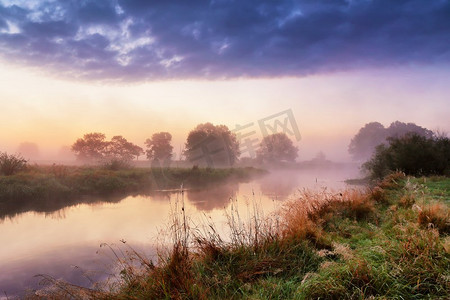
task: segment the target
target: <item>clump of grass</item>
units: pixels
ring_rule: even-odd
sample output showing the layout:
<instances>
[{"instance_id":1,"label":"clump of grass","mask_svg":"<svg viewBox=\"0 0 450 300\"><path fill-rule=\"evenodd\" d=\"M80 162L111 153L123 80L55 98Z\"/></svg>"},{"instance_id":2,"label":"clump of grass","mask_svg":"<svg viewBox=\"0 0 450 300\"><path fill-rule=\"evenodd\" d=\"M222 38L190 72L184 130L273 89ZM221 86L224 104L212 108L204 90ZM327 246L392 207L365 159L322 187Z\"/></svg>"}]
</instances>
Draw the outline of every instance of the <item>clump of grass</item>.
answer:
<instances>
[{"instance_id":1,"label":"clump of grass","mask_svg":"<svg viewBox=\"0 0 450 300\"><path fill-rule=\"evenodd\" d=\"M386 204L388 201L387 199L385 190L379 186L375 186L371 191L371 197L375 202L380 203Z\"/></svg>"},{"instance_id":2,"label":"clump of grass","mask_svg":"<svg viewBox=\"0 0 450 300\"><path fill-rule=\"evenodd\" d=\"M410 208L415 204L416 200L414 195L412 194L405 194L407 195L403 195L398 202L398 205L401 207L406 208Z\"/></svg>"},{"instance_id":3,"label":"clump of grass","mask_svg":"<svg viewBox=\"0 0 450 300\"><path fill-rule=\"evenodd\" d=\"M343 219L348 219L356 221L368 220L374 217L375 207L370 195L364 191L356 190L346 190L336 194L324 192L312 193L304 190L298 199L286 202L283 206L281 215L283 220L281 229L284 237L292 237L301 240L308 240L319 249L332 249L330 238L326 235L327 231L334 230L341 225Z\"/></svg>"},{"instance_id":4,"label":"clump of grass","mask_svg":"<svg viewBox=\"0 0 450 300\"><path fill-rule=\"evenodd\" d=\"M308 192L304 191L302 195L298 200L290 201L284 204L282 211L282 218L283 220L281 229L283 236L294 239L300 240L307 239L309 240L319 247L328 248L330 247L323 239L322 227L318 226L323 220L325 212L325 207L327 199L322 198L316 194L312 194Z\"/></svg>"},{"instance_id":5,"label":"clump of grass","mask_svg":"<svg viewBox=\"0 0 450 300\"><path fill-rule=\"evenodd\" d=\"M449 256L445 254L443 246L441 242L439 232L435 229L419 229L416 224L409 223L406 225L400 226L397 235L399 243L392 249L392 253L390 257L391 271L394 281L393 283L402 295L415 295L420 296L430 295L443 296L447 295L449 282L448 273L450 266Z\"/></svg>"},{"instance_id":6,"label":"clump of grass","mask_svg":"<svg viewBox=\"0 0 450 300\"><path fill-rule=\"evenodd\" d=\"M421 210L418 215L418 223L425 227L437 228L441 233L446 234L450 234L450 209L445 205L441 203L433 203L435 204L428 205Z\"/></svg>"},{"instance_id":7,"label":"clump of grass","mask_svg":"<svg viewBox=\"0 0 450 300\"><path fill-rule=\"evenodd\" d=\"M403 191L403 195L399 196L401 198L398 200L398 204L400 207L407 208L411 208L416 202L416 198L418 197L419 193L420 186L416 183L413 183L410 178L407 178L407 179L404 185Z\"/></svg>"},{"instance_id":8,"label":"clump of grass","mask_svg":"<svg viewBox=\"0 0 450 300\"><path fill-rule=\"evenodd\" d=\"M393 189L401 187L403 181L406 177L405 173L403 172L398 171L396 172L390 173L390 174L383 178L381 182L377 185L381 188L384 189Z\"/></svg>"},{"instance_id":9,"label":"clump of grass","mask_svg":"<svg viewBox=\"0 0 450 300\"><path fill-rule=\"evenodd\" d=\"M372 201L368 195L364 192L357 190L348 190L343 193L341 202L335 202L337 205L337 210L341 210L345 216L358 220L362 220L368 218L374 211L374 206ZM338 209L340 205L342 208Z\"/></svg>"},{"instance_id":10,"label":"clump of grass","mask_svg":"<svg viewBox=\"0 0 450 300\"><path fill-rule=\"evenodd\" d=\"M355 259L345 263L332 263L322 269L320 273L312 275L309 279L304 281L297 293L296 298L301 299L362 299L379 294L383 289L378 284L372 269L369 263L362 259Z\"/></svg>"}]
</instances>

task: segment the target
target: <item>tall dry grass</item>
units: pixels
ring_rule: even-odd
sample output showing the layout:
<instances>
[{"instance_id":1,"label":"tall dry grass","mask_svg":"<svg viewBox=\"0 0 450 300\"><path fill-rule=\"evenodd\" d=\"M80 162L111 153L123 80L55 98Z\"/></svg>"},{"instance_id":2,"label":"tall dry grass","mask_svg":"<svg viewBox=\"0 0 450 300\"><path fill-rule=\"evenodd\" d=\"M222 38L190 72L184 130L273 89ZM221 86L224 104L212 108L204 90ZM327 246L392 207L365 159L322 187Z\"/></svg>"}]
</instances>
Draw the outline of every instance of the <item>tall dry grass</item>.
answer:
<instances>
[{"instance_id":1,"label":"tall dry grass","mask_svg":"<svg viewBox=\"0 0 450 300\"><path fill-rule=\"evenodd\" d=\"M445 234L450 234L450 209L445 205L441 203L435 203L427 205L419 211L418 218L418 223L425 227L434 228L438 229L440 233Z\"/></svg>"}]
</instances>

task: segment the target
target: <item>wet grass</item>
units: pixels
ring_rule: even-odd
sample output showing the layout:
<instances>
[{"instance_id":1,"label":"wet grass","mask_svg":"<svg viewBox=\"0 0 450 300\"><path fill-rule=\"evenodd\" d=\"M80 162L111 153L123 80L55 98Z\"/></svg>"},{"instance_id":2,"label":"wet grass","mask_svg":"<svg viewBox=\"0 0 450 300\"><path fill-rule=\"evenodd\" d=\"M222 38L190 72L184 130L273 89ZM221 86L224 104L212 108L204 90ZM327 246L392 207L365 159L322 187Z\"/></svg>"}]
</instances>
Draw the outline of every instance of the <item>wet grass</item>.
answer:
<instances>
[{"instance_id":1,"label":"wet grass","mask_svg":"<svg viewBox=\"0 0 450 300\"><path fill-rule=\"evenodd\" d=\"M286 202L277 214L265 218L255 209L252 217L245 223L239 218L239 212L232 207L228 213L230 230L230 238L224 239L219 235L212 224L206 224L207 231L190 226L182 201L174 210L172 217L172 248L160 256L156 263L134 256L141 265L125 264L115 285L91 290L81 289L78 295L76 289L70 289L70 294L60 288L30 298L47 299L64 297L102 299L448 299L450 287L450 252L448 190L450 178L407 178L401 174L394 174L383 180L378 186L365 190L348 190L337 193L314 193L304 192L298 199Z\"/></svg>"}]
</instances>

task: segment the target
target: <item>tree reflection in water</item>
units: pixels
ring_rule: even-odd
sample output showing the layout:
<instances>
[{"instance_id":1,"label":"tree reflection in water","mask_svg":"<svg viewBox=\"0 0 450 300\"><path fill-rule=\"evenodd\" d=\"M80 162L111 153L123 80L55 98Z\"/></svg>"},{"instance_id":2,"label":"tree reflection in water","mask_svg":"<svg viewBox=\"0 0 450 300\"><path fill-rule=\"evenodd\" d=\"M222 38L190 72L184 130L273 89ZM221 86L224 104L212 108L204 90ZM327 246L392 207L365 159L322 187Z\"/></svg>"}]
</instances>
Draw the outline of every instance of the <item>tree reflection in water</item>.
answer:
<instances>
[{"instance_id":1,"label":"tree reflection in water","mask_svg":"<svg viewBox=\"0 0 450 300\"><path fill-rule=\"evenodd\" d=\"M226 183L211 185L201 189L197 189L187 190L186 193L188 201L195 206L198 210L207 212L216 209L223 209L229 203L230 199L235 197L239 187L239 184L236 182L228 182Z\"/></svg>"}]
</instances>

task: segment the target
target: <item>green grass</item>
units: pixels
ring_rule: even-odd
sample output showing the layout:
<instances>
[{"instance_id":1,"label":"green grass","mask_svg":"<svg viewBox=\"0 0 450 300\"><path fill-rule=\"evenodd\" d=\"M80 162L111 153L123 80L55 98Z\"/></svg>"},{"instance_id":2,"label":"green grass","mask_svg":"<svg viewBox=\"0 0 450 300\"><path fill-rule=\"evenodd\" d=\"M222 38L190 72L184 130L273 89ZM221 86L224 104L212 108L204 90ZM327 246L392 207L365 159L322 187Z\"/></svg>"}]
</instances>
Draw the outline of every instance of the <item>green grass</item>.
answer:
<instances>
[{"instance_id":1,"label":"green grass","mask_svg":"<svg viewBox=\"0 0 450 300\"><path fill-rule=\"evenodd\" d=\"M450 288L450 239L447 225L449 221L448 211L450 178L406 178L400 174L393 174L374 187L364 192L350 190L337 194L304 192L298 200L287 202L275 217L263 219L257 212L245 226L235 212L230 211L229 222L231 235L230 242L225 242L216 232L213 227L204 234L186 224L183 207L173 213L174 246L155 263L134 256L145 267L137 268L129 264L124 264L118 285L93 290L71 289L71 293L83 293L94 299L322 299L448 299ZM67 297L67 292L61 288L52 291L43 298Z\"/></svg>"}]
</instances>

